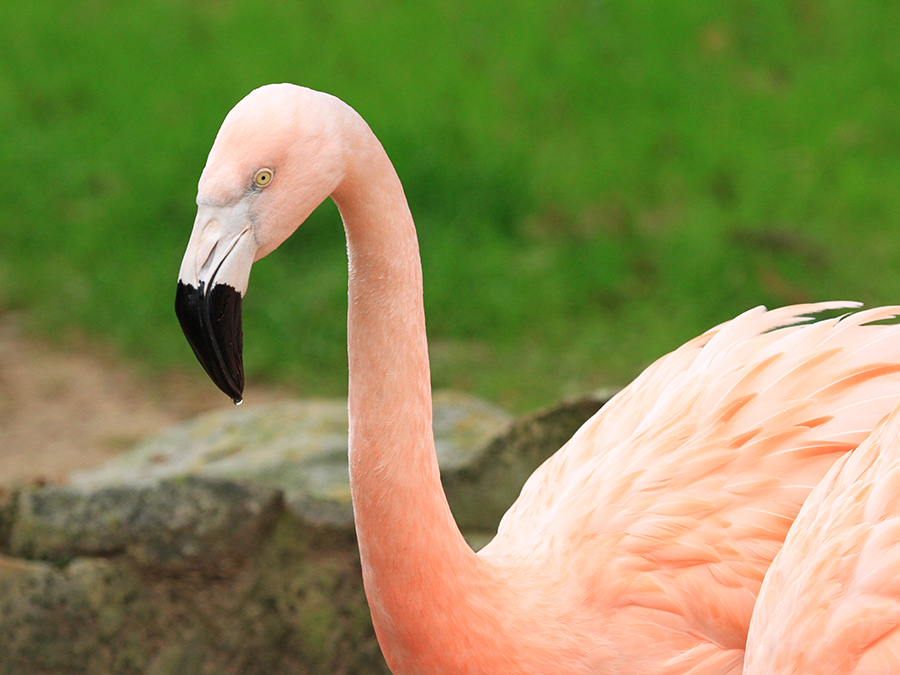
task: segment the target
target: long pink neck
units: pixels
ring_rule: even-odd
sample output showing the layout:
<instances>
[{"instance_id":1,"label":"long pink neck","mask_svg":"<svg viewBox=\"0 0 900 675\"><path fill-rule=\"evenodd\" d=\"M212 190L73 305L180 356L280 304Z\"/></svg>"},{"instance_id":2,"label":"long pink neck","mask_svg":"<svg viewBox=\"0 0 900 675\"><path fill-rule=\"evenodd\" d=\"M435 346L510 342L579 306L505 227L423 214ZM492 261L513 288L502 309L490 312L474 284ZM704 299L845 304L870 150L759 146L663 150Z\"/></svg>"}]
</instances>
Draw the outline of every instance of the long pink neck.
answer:
<instances>
[{"instance_id":1,"label":"long pink neck","mask_svg":"<svg viewBox=\"0 0 900 675\"><path fill-rule=\"evenodd\" d=\"M367 596L380 643L394 672L442 672L451 666L435 664L434 657L454 648L446 643L451 626L479 621L466 610L465 596L485 593L485 566L470 549L457 528L441 485L433 438L430 380L422 292L422 275L415 229L398 176L376 138L360 119L353 126L360 136L352 138L354 151L343 180L332 195L341 212L347 233L349 260L349 302L348 335L349 354L350 476L352 497Z\"/></svg>"}]
</instances>

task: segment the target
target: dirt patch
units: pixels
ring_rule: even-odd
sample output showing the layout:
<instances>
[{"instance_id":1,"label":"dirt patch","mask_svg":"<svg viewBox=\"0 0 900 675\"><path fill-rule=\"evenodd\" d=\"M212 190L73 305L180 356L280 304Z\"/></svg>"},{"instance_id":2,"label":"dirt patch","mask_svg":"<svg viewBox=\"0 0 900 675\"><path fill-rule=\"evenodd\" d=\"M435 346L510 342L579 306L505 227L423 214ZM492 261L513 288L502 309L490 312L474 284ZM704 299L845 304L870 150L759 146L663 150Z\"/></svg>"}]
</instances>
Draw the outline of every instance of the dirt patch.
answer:
<instances>
[{"instance_id":1,"label":"dirt patch","mask_svg":"<svg viewBox=\"0 0 900 675\"><path fill-rule=\"evenodd\" d=\"M201 375L174 375L152 379L140 377L134 369L76 340L66 349L51 346L26 334L14 314L0 314L0 486L64 482L71 472L100 465L145 438L155 435L172 424L207 410L232 405ZM252 387L247 394L257 403L284 397L284 392Z\"/></svg>"}]
</instances>

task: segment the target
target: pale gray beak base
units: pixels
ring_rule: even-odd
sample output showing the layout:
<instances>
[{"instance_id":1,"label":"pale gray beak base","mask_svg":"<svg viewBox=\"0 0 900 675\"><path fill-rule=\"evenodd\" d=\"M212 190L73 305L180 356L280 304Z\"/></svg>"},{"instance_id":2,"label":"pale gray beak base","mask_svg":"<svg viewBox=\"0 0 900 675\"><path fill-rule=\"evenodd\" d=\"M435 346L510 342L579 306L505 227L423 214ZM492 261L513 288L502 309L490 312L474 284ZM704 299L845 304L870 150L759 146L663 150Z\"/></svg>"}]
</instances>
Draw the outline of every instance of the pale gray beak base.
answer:
<instances>
[{"instance_id":1,"label":"pale gray beak base","mask_svg":"<svg viewBox=\"0 0 900 675\"><path fill-rule=\"evenodd\" d=\"M246 291L252 264L258 248L250 223L252 219L245 200L224 206L200 206L179 274L175 305L175 311L183 331L198 360L216 385L236 403L241 403L244 384L242 349L241 300Z\"/></svg>"}]
</instances>

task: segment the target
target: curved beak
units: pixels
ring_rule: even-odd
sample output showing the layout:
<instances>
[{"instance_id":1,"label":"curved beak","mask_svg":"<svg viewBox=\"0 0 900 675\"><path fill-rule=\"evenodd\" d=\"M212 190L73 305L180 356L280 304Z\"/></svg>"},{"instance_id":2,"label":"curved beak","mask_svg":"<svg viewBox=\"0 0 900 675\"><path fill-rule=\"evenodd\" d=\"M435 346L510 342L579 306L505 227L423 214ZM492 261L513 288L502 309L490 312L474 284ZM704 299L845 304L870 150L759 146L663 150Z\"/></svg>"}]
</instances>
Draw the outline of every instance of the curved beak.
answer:
<instances>
[{"instance_id":1,"label":"curved beak","mask_svg":"<svg viewBox=\"0 0 900 675\"><path fill-rule=\"evenodd\" d=\"M242 351L241 300L246 291L250 271L258 246L253 233L247 205L243 201L224 207L200 206L180 271L175 303L175 311L183 331L195 355L214 383L237 404L241 402L244 383Z\"/></svg>"}]
</instances>

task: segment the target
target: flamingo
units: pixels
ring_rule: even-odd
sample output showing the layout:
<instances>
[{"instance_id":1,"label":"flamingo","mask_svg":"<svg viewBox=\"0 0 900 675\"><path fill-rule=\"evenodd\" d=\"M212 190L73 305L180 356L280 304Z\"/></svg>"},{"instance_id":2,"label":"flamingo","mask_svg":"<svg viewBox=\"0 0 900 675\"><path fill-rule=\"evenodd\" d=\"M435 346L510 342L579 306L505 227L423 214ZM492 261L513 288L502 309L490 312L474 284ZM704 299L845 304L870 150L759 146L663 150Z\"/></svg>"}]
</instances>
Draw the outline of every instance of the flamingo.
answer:
<instances>
[{"instance_id":1,"label":"flamingo","mask_svg":"<svg viewBox=\"0 0 900 675\"><path fill-rule=\"evenodd\" d=\"M806 497L838 458L857 447L882 418L900 404L900 326L883 324L900 313L898 306L861 310L857 304L840 302L752 309L710 330L655 362L590 420L529 478L491 543L475 554L461 537L442 491L431 426L431 398L420 259L415 227L397 173L373 132L351 107L332 96L288 83L254 89L228 113L217 135L199 181L196 218L179 274L175 312L197 357L217 386L238 403L243 389L241 306L252 264L277 248L328 195L336 203L345 227L349 262L348 336L351 494L365 589L377 638L389 666L396 675L479 674L739 674L751 615L763 577Z\"/></svg>"},{"instance_id":2,"label":"flamingo","mask_svg":"<svg viewBox=\"0 0 900 675\"><path fill-rule=\"evenodd\" d=\"M900 408L887 417L856 450L838 460L807 499L764 580L749 629L745 669L746 675L851 675L888 675L900 672L900 444Z\"/></svg>"}]
</instances>

